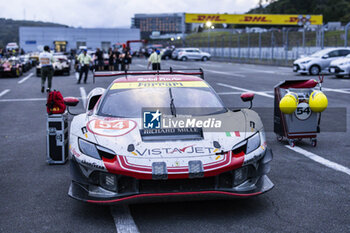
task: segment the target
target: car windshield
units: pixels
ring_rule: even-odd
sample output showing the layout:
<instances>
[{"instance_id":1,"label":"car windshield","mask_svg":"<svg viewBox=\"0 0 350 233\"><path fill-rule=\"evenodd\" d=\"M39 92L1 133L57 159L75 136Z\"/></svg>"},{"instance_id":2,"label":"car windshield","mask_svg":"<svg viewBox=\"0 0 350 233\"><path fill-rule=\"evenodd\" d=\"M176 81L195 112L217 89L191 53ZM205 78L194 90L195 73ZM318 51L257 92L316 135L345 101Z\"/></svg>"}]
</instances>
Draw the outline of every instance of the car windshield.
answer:
<instances>
[{"instance_id":1,"label":"car windshield","mask_svg":"<svg viewBox=\"0 0 350 233\"><path fill-rule=\"evenodd\" d=\"M168 110L167 114L171 114L172 111L171 106L171 95L173 98L173 103L176 109L176 114L184 115L201 116L222 113L227 111L218 96L208 87L175 87L170 88L166 87L160 88L141 88L123 89L109 90L99 109L98 115L107 116L129 118L140 118L142 113L142 108L160 108Z\"/></svg>"},{"instance_id":2,"label":"car windshield","mask_svg":"<svg viewBox=\"0 0 350 233\"><path fill-rule=\"evenodd\" d=\"M329 52L328 50L321 50L317 52L316 52L309 56L314 57L321 57Z\"/></svg>"}]
</instances>

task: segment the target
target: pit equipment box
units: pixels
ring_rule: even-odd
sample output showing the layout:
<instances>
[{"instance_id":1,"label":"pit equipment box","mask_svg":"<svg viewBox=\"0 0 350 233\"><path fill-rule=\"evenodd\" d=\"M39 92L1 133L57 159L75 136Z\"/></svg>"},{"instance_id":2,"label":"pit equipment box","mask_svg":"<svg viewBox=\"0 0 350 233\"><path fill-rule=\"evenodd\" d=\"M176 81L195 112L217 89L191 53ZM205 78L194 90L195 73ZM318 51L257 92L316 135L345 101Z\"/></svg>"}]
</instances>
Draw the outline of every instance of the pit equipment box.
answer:
<instances>
[{"instance_id":1,"label":"pit equipment box","mask_svg":"<svg viewBox=\"0 0 350 233\"><path fill-rule=\"evenodd\" d=\"M63 164L67 161L68 153L68 120L67 111L63 114L57 114L47 115L47 138L46 142L47 146L47 164Z\"/></svg>"}]
</instances>

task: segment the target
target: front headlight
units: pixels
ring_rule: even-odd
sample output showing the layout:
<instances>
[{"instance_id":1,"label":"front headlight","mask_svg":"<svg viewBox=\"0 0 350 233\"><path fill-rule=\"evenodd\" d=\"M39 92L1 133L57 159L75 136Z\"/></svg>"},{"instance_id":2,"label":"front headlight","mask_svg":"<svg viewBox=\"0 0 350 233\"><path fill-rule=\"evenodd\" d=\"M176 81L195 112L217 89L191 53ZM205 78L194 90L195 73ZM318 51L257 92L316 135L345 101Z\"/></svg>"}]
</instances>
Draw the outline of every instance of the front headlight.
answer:
<instances>
[{"instance_id":1,"label":"front headlight","mask_svg":"<svg viewBox=\"0 0 350 233\"><path fill-rule=\"evenodd\" d=\"M260 136L259 132L257 133L248 139L246 151L246 154L248 154L253 151L257 149L260 145Z\"/></svg>"},{"instance_id":2,"label":"front headlight","mask_svg":"<svg viewBox=\"0 0 350 233\"><path fill-rule=\"evenodd\" d=\"M78 140L79 144L79 148L81 152L87 155L96 159L102 160L99 154L95 145L95 144L89 142L79 138Z\"/></svg>"},{"instance_id":3,"label":"front headlight","mask_svg":"<svg viewBox=\"0 0 350 233\"><path fill-rule=\"evenodd\" d=\"M96 159L102 160L100 159L103 157L109 159L113 159L115 156L115 152L111 150L101 146L93 144L93 143L87 141L80 138L78 139L79 147L80 151L85 154Z\"/></svg>"},{"instance_id":4,"label":"front headlight","mask_svg":"<svg viewBox=\"0 0 350 233\"><path fill-rule=\"evenodd\" d=\"M308 60L301 62L301 64L306 64L310 62L312 60Z\"/></svg>"}]
</instances>

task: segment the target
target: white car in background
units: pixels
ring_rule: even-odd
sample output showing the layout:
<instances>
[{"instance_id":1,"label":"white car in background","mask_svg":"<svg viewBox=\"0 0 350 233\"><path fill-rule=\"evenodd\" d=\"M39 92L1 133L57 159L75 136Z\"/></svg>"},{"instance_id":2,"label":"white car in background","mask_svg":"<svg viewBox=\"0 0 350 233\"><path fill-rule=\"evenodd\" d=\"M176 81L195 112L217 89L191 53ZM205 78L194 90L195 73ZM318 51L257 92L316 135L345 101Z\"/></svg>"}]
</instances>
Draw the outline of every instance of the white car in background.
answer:
<instances>
[{"instance_id":1,"label":"white car in background","mask_svg":"<svg viewBox=\"0 0 350 233\"><path fill-rule=\"evenodd\" d=\"M199 60L206 61L210 59L211 57L211 55L209 53L205 52L203 52L197 48L182 48L184 49L179 49L177 55L177 60L185 61L190 60Z\"/></svg>"},{"instance_id":2,"label":"white car in background","mask_svg":"<svg viewBox=\"0 0 350 233\"><path fill-rule=\"evenodd\" d=\"M342 57L344 57L350 54L350 48L328 48L319 51L309 56L308 56L295 60L293 64L293 71L296 72L303 74L317 75L322 71L326 71L327 73L331 62Z\"/></svg>"},{"instance_id":3,"label":"white car in background","mask_svg":"<svg viewBox=\"0 0 350 233\"><path fill-rule=\"evenodd\" d=\"M341 78L345 76L346 76L350 77L350 54L346 56L347 57L337 59L331 62L329 69L330 74L332 74L336 76L337 78Z\"/></svg>"}]
</instances>

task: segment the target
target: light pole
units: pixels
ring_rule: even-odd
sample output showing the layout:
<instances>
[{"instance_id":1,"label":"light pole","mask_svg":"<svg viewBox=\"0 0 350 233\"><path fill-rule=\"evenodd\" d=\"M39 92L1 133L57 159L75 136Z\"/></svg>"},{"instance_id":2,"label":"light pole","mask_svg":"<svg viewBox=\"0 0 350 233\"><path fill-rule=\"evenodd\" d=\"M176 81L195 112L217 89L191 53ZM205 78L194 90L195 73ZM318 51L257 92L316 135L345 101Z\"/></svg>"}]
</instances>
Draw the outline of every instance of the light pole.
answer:
<instances>
[{"instance_id":1,"label":"light pole","mask_svg":"<svg viewBox=\"0 0 350 233\"><path fill-rule=\"evenodd\" d=\"M208 29L208 51L209 53L210 43L210 29L214 29L214 26L213 26L211 21L207 21L206 24L205 24Z\"/></svg>"}]
</instances>

